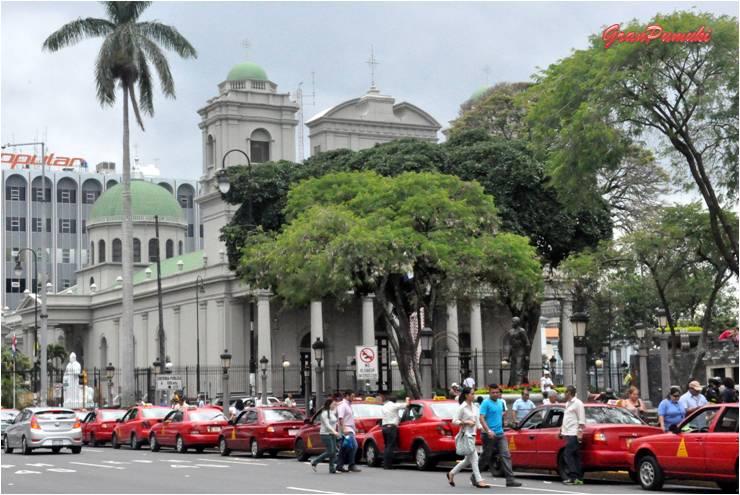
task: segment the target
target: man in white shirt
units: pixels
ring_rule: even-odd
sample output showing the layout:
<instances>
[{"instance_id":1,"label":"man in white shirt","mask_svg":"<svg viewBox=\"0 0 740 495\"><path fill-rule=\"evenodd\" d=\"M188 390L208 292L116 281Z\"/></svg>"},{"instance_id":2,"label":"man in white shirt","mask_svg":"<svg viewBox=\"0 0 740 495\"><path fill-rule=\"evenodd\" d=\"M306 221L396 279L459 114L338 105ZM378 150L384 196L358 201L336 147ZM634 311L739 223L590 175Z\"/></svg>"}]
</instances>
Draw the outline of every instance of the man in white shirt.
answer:
<instances>
[{"instance_id":1,"label":"man in white shirt","mask_svg":"<svg viewBox=\"0 0 740 495\"><path fill-rule=\"evenodd\" d=\"M401 417L399 412L407 408L410 403L410 398L406 397L405 402L401 403L397 403L391 400L386 400L384 394L380 394L379 399L383 402L382 411L382 430L385 447L384 446L383 469L392 469L393 461L393 454L396 449L398 425Z\"/></svg>"},{"instance_id":2,"label":"man in white shirt","mask_svg":"<svg viewBox=\"0 0 740 495\"><path fill-rule=\"evenodd\" d=\"M472 371L468 371L467 376L463 382L463 387L468 387L472 389L470 390L475 390L475 380L472 375Z\"/></svg>"},{"instance_id":3,"label":"man in white shirt","mask_svg":"<svg viewBox=\"0 0 740 495\"><path fill-rule=\"evenodd\" d=\"M581 400L576 397L576 388L570 384L566 389L565 396L565 409L560 434L566 441L566 445L563 455L566 465L569 479L563 482L564 484L571 485L583 485L583 472L580 446L585 425L585 409Z\"/></svg>"},{"instance_id":4,"label":"man in white shirt","mask_svg":"<svg viewBox=\"0 0 740 495\"><path fill-rule=\"evenodd\" d=\"M542 394L543 392L543 397L546 397L548 392L551 390L554 384L550 376L550 372L548 370L544 370L542 379L540 383Z\"/></svg>"}]
</instances>

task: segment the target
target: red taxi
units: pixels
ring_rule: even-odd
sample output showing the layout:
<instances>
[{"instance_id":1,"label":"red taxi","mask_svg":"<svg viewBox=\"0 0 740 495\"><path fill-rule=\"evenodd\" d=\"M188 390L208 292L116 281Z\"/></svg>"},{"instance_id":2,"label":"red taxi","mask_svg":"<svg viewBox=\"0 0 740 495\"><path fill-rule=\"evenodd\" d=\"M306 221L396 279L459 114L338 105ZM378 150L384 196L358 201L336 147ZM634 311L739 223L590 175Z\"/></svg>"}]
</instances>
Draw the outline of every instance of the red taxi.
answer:
<instances>
[{"instance_id":1,"label":"red taxi","mask_svg":"<svg viewBox=\"0 0 740 495\"><path fill-rule=\"evenodd\" d=\"M459 426L452 424L452 420L459 406L458 402L450 400L413 400L407 409L400 412L402 416L398 428L397 449L394 455L394 460L411 459L420 470L430 470L438 461L456 459L455 436L459 430ZM384 443L381 426L377 425L368 433L364 443L364 454L368 465L375 467L380 465L384 450ZM475 441L480 446L480 436Z\"/></svg>"},{"instance_id":2,"label":"red taxi","mask_svg":"<svg viewBox=\"0 0 740 495\"><path fill-rule=\"evenodd\" d=\"M111 445L114 449L118 449L124 443L128 443L132 449L140 449L143 444L148 442L149 435L151 427L162 420L171 410L170 407L145 405L131 407L121 419L117 419L117 424L114 429L111 438Z\"/></svg>"},{"instance_id":3,"label":"red taxi","mask_svg":"<svg viewBox=\"0 0 740 495\"><path fill-rule=\"evenodd\" d=\"M125 409L95 409L94 411L88 412L82 421L82 441L84 445L92 444L94 447L105 443L111 441L111 436L118 419L122 418L126 411Z\"/></svg>"},{"instance_id":4,"label":"red taxi","mask_svg":"<svg viewBox=\"0 0 740 495\"><path fill-rule=\"evenodd\" d=\"M684 420L680 425L676 425L668 432L641 438L632 442L629 451L631 474L637 479L644 489L653 490L661 489L665 479L670 478L715 481L723 491L738 492L738 404L710 404L696 411Z\"/></svg>"},{"instance_id":5,"label":"red taxi","mask_svg":"<svg viewBox=\"0 0 740 495\"><path fill-rule=\"evenodd\" d=\"M624 408L601 403L586 404L585 407L586 425L583 434L582 453L583 467L584 471L627 470L630 465L628 450L630 444L638 438L661 432L659 428L650 426ZM568 479L563 453L565 442L559 435L565 409L564 404L538 406L514 428L505 432L509 447L513 469L525 468L556 470L563 480Z\"/></svg>"},{"instance_id":6,"label":"red taxi","mask_svg":"<svg viewBox=\"0 0 740 495\"><path fill-rule=\"evenodd\" d=\"M228 421L221 411L208 407L201 408L191 407L184 410L174 410L169 412L160 423L155 424L151 429L149 435L149 444L152 452L158 452L162 446L170 446L180 453L184 453L192 446L197 452L201 452L207 447L213 447L217 446L222 429L228 425Z\"/></svg>"},{"instance_id":7,"label":"red taxi","mask_svg":"<svg viewBox=\"0 0 740 495\"><path fill-rule=\"evenodd\" d=\"M260 457L266 452L270 455L276 455L278 451L292 450L295 438L300 428L304 423L303 413L299 409L284 407L258 407L245 409L231 423L223 429L219 437L218 445L221 455L226 456L233 450L250 451L253 457Z\"/></svg>"},{"instance_id":8,"label":"red taxi","mask_svg":"<svg viewBox=\"0 0 740 495\"><path fill-rule=\"evenodd\" d=\"M358 463L362 456L364 443L368 432L379 423L382 418L382 405L378 403L365 400L355 400L351 405L355 421L356 433L356 439L358 444L357 457ZM324 446L320 438L320 420L318 412L311 420L307 420L305 425L300 429L296 437L293 449L295 453L297 460L301 462L308 460L311 455L317 455L324 452Z\"/></svg>"}]
</instances>

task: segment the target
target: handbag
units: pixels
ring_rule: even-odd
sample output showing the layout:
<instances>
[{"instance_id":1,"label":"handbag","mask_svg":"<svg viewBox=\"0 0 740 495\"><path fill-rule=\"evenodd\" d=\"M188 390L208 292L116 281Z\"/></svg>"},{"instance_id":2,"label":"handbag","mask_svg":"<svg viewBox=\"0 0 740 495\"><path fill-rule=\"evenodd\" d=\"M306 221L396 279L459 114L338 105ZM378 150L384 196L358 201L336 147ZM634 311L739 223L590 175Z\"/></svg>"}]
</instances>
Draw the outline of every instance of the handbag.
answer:
<instances>
[{"instance_id":1,"label":"handbag","mask_svg":"<svg viewBox=\"0 0 740 495\"><path fill-rule=\"evenodd\" d=\"M461 428L455 439L456 453L460 456L467 456L471 454L475 451L475 441L473 435L465 432L463 428Z\"/></svg>"}]
</instances>

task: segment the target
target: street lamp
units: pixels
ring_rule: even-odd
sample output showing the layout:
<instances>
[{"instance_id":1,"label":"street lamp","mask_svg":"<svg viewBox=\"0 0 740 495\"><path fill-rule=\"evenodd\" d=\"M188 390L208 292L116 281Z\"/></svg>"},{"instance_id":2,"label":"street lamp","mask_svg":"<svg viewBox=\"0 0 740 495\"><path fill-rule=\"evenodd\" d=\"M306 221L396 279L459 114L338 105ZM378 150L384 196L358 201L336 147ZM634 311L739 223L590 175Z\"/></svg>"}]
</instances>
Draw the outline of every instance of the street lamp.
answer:
<instances>
[{"instance_id":1,"label":"street lamp","mask_svg":"<svg viewBox=\"0 0 740 495\"><path fill-rule=\"evenodd\" d=\"M202 390L201 391L200 370L200 345L199 322L199 314L200 310L199 301L199 296L201 293L205 293L205 288L204 281L201 275L197 275L195 283L195 287L196 305L195 309L196 315L196 382L197 396L200 397Z\"/></svg>"},{"instance_id":2,"label":"street lamp","mask_svg":"<svg viewBox=\"0 0 740 495\"><path fill-rule=\"evenodd\" d=\"M648 350L646 337L647 333L646 328L641 322L635 324L634 330L638 340L639 348L639 373L640 395L643 400L647 400L649 396L648 369L648 364L647 360L648 356Z\"/></svg>"},{"instance_id":3,"label":"street lamp","mask_svg":"<svg viewBox=\"0 0 740 495\"><path fill-rule=\"evenodd\" d=\"M286 358L284 354L282 357L282 387L283 397L286 397L286 390L285 383L286 379L285 377L286 373L286 369L290 366L290 363Z\"/></svg>"},{"instance_id":4,"label":"street lamp","mask_svg":"<svg viewBox=\"0 0 740 495\"><path fill-rule=\"evenodd\" d=\"M222 408L224 416L228 418L230 417L229 412L230 399L229 384L229 369L231 365L231 360L232 356L226 348L220 357L222 368L222 388L223 392L222 397Z\"/></svg>"},{"instance_id":5,"label":"street lamp","mask_svg":"<svg viewBox=\"0 0 740 495\"><path fill-rule=\"evenodd\" d=\"M113 379L115 368L110 361L108 365L105 369L107 381L108 381L108 406L112 408L112 389Z\"/></svg>"},{"instance_id":6,"label":"street lamp","mask_svg":"<svg viewBox=\"0 0 740 495\"><path fill-rule=\"evenodd\" d=\"M586 346L585 337L587 325L590 317L584 312L577 312L572 314L570 320L573 325L574 331L574 348L576 360L576 384L577 394L580 399L585 401L588 396L586 370L587 366L586 359Z\"/></svg>"},{"instance_id":7,"label":"street lamp","mask_svg":"<svg viewBox=\"0 0 740 495\"><path fill-rule=\"evenodd\" d=\"M504 369L508 369L509 363L506 359L503 359L500 364L499 383L503 386L504 381L503 372L504 374Z\"/></svg>"},{"instance_id":8,"label":"street lamp","mask_svg":"<svg viewBox=\"0 0 740 495\"><path fill-rule=\"evenodd\" d=\"M171 374L172 372L173 363L171 361L169 356L166 356L166 361L164 366L165 370L164 372L167 374Z\"/></svg>"},{"instance_id":9,"label":"street lamp","mask_svg":"<svg viewBox=\"0 0 740 495\"><path fill-rule=\"evenodd\" d=\"M324 357L325 344L320 337L317 337L315 342L311 346L314 352L314 357L317 364L316 371L317 382L316 389L316 403L317 407L321 403L323 392L323 369L322 364Z\"/></svg>"},{"instance_id":10,"label":"street lamp","mask_svg":"<svg viewBox=\"0 0 740 495\"><path fill-rule=\"evenodd\" d=\"M350 368L352 372L353 380L353 390L357 391L357 375L356 371L357 367L356 362L356 358L353 357L352 361L350 363Z\"/></svg>"},{"instance_id":11,"label":"street lamp","mask_svg":"<svg viewBox=\"0 0 740 495\"><path fill-rule=\"evenodd\" d=\"M30 252L33 256L34 284L38 285L38 257L36 252L30 248L22 248L16 252L16 263L14 269L15 276L19 279L23 274L23 269L20 254L25 251ZM33 351L34 361L38 359L37 350L39 346L38 337L38 297L34 297L34 340ZM35 379L35 374L33 388L35 392L38 384ZM35 293L38 287L34 287L34 291Z\"/></svg>"},{"instance_id":12,"label":"street lamp","mask_svg":"<svg viewBox=\"0 0 740 495\"><path fill-rule=\"evenodd\" d=\"M396 359L392 359L390 363L391 369L388 375L388 390L391 394L393 391L393 375L394 371L393 370L398 367L398 363Z\"/></svg>"},{"instance_id":13,"label":"street lamp","mask_svg":"<svg viewBox=\"0 0 740 495\"><path fill-rule=\"evenodd\" d=\"M422 351L422 397L431 397L432 393L432 383L431 370L432 366L431 359L432 344L433 338L433 330L429 327L425 327L420 331L420 336Z\"/></svg>"},{"instance_id":14,"label":"street lamp","mask_svg":"<svg viewBox=\"0 0 740 495\"><path fill-rule=\"evenodd\" d=\"M267 405L267 371L269 360L263 355L259 362L262 375L261 377L262 385L262 405L265 406Z\"/></svg>"},{"instance_id":15,"label":"street lamp","mask_svg":"<svg viewBox=\"0 0 740 495\"><path fill-rule=\"evenodd\" d=\"M655 314L660 332L660 350L661 372L661 395L666 395L670 387L670 378L669 357L668 340L669 336L666 331L668 324L667 312L662 308L655 308Z\"/></svg>"}]
</instances>

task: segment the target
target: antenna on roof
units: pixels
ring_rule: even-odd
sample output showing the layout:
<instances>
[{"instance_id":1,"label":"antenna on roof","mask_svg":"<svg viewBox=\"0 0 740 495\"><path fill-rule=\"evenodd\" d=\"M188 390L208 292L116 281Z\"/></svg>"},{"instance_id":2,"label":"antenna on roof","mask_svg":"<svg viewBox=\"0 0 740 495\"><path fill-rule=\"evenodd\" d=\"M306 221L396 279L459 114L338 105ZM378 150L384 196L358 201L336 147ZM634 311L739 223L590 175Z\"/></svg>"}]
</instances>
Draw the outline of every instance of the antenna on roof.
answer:
<instances>
[{"instance_id":1,"label":"antenna on roof","mask_svg":"<svg viewBox=\"0 0 740 495\"><path fill-rule=\"evenodd\" d=\"M249 55L249 49L251 45L248 39L244 38L246 39L242 40L241 44L244 49L245 59L247 59L248 61Z\"/></svg>"},{"instance_id":2,"label":"antenna on roof","mask_svg":"<svg viewBox=\"0 0 740 495\"><path fill-rule=\"evenodd\" d=\"M370 57L366 63L370 66L371 78L371 90L378 89L376 88L375 71L375 66L380 65L376 58L375 60L374 52L374 48L371 44L371 53Z\"/></svg>"}]
</instances>

